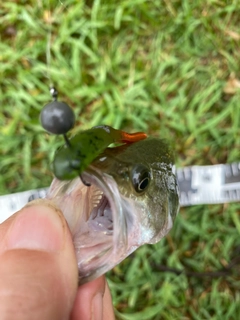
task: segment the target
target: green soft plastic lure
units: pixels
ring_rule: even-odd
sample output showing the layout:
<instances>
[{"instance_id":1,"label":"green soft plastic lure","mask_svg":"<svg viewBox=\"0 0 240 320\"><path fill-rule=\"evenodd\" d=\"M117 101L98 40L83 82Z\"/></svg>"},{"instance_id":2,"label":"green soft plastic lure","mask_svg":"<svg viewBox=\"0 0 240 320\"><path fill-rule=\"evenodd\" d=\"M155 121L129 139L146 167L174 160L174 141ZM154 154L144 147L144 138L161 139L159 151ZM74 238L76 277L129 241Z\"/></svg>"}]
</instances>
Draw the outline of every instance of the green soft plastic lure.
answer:
<instances>
[{"instance_id":1,"label":"green soft plastic lure","mask_svg":"<svg viewBox=\"0 0 240 320\"><path fill-rule=\"evenodd\" d=\"M73 127L75 120L74 114L71 108L66 103L55 100L44 107L40 115L40 120L44 129L51 133L58 134L63 134L66 142L66 145L58 149L55 154L53 162L53 174L60 180L70 180L78 176L82 177L81 174L91 163L97 157L112 143L133 143L144 139L148 136L142 132L138 132L130 134L120 130L117 130L109 126L104 125L102 126L97 126L85 131L79 133L70 140L67 139L66 133Z\"/></svg>"},{"instance_id":2,"label":"green soft plastic lure","mask_svg":"<svg viewBox=\"0 0 240 320\"><path fill-rule=\"evenodd\" d=\"M53 164L53 171L56 177L61 180L69 180L74 178L81 174L92 162L95 158L99 156L110 144L118 142L127 143L132 143L146 138L147 137L145 133L141 132L130 134L120 130L117 130L109 126L97 126L85 131L81 132L75 136L70 140L70 146L65 146L57 150L54 157Z\"/></svg>"}]
</instances>

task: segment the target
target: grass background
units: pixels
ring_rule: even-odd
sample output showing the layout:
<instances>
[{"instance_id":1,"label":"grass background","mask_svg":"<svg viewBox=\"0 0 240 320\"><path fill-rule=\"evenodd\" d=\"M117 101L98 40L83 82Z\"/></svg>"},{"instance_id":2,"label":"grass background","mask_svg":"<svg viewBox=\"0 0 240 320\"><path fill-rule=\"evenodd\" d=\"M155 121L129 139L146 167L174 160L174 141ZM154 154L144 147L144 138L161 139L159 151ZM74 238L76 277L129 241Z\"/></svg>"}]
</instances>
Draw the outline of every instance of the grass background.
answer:
<instances>
[{"instance_id":1,"label":"grass background","mask_svg":"<svg viewBox=\"0 0 240 320\"><path fill-rule=\"evenodd\" d=\"M108 0L83 1L65 0L53 1L1 1L0 11L0 195L49 185L52 178L49 166L54 151L62 139L48 135L42 130L38 120L40 109L50 100L49 87L51 81L58 88L60 98L72 106L77 117L77 124L73 132L86 129L99 124L106 124L129 131L143 130L152 135L167 138L175 143L176 165L181 166L198 164L205 165L240 161L239 149L240 145L240 1L202 0L181 0L132 0L120 1ZM145 245L109 273L108 278L118 319L135 320L184 319L239 319L240 309L240 281L238 264L240 252L240 204L205 205L181 209L173 229L167 237L154 246ZM51 64L46 66L46 50L51 29ZM175 268L185 271L179 276L164 269ZM227 272L217 272L225 267Z\"/></svg>"}]
</instances>

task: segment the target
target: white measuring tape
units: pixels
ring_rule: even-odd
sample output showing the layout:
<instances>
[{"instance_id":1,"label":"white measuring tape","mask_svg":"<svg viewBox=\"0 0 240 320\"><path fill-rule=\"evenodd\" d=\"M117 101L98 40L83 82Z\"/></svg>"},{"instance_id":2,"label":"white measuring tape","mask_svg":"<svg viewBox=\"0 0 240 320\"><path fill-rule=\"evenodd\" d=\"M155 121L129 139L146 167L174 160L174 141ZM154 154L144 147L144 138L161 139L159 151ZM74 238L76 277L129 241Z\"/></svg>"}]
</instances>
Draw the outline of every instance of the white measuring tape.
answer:
<instances>
[{"instance_id":1,"label":"white measuring tape","mask_svg":"<svg viewBox=\"0 0 240 320\"><path fill-rule=\"evenodd\" d=\"M179 184L180 198L180 202L181 206L188 206L200 204L212 204L232 202L236 202L240 201L240 163L233 163L231 164L225 164L205 166L194 166L177 169L177 179Z\"/></svg>"},{"instance_id":2,"label":"white measuring tape","mask_svg":"<svg viewBox=\"0 0 240 320\"><path fill-rule=\"evenodd\" d=\"M203 166L193 166L175 169L179 186L180 196L180 206L188 206L202 204L212 204L232 202L236 202L240 201L240 162L238 163ZM8 195L0 196L0 223L9 217L15 212L21 209L24 205L32 200L45 197L47 193L48 188L42 188L44 189L31 190Z\"/></svg>"}]
</instances>

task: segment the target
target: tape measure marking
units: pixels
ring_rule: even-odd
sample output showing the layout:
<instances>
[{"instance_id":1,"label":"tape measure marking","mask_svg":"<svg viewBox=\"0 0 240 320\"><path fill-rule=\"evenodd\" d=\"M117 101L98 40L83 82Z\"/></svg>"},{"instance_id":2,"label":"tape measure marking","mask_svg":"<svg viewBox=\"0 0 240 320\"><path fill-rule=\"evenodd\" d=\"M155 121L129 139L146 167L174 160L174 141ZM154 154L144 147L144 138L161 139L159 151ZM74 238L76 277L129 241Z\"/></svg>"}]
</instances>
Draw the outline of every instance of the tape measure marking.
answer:
<instances>
[{"instance_id":1,"label":"tape measure marking","mask_svg":"<svg viewBox=\"0 0 240 320\"><path fill-rule=\"evenodd\" d=\"M181 206L187 206L199 204L210 204L223 203L235 201L240 201L240 163L234 163L232 164L205 166L196 166L181 168L177 169L177 177L179 185Z\"/></svg>"}]
</instances>

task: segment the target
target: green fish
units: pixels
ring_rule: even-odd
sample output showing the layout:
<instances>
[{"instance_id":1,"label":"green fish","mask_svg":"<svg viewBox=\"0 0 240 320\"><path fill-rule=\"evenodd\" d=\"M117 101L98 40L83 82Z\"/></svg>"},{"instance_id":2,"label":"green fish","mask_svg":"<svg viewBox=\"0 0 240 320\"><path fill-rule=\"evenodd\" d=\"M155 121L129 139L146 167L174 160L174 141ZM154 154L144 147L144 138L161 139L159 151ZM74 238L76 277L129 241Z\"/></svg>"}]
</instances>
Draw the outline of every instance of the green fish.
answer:
<instances>
[{"instance_id":1,"label":"green fish","mask_svg":"<svg viewBox=\"0 0 240 320\"><path fill-rule=\"evenodd\" d=\"M133 143L111 148L107 148L97 156L93 162L82 172L82 177L89 185L84 184L79 177L69 181L61 181L55 178L52 183L48 195L63 212L72 234L77 258L79 273L79 283L81 284L94 279L105 273L119 263L140 246L147 243L154 244L166 235L172 227L179 208L179 199L177 182L174 172L174 157L168 142L162 139L150 137Z\"/></svg>"}]
</instances>

